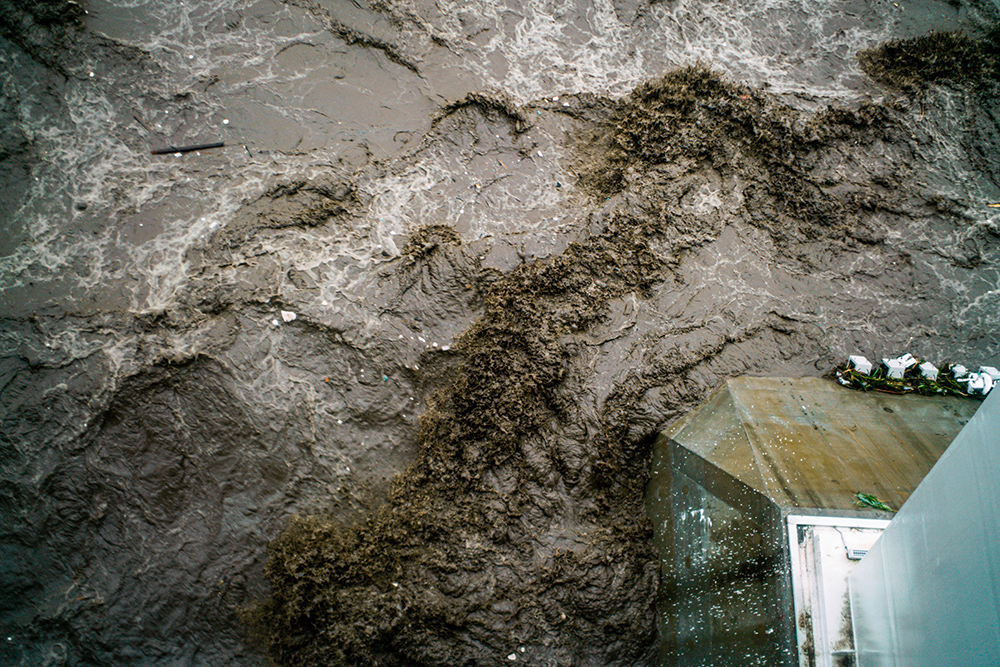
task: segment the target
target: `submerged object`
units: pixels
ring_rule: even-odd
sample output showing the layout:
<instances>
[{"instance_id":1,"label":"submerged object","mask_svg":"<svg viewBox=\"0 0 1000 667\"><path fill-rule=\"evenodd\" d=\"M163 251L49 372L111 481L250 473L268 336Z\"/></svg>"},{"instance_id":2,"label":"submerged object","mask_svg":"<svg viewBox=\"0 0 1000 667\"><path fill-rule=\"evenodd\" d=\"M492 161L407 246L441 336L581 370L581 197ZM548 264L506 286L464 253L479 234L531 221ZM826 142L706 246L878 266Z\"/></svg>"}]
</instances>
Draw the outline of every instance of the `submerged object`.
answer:
<instances>
[{"instance_id":1,"label":"submerged object","mask_svg":"<svg viewBox=\"0 0 1000 667\"><path fill-rule=\"evenodd\" d=\"M178 147L174 147L172 146L164 148L151 150L151 154L156 155L164 154L183 153L216 148L220 148L225 146L225 142L215 142L213 143L201 144Z\"/></svg>"}]
</instances>

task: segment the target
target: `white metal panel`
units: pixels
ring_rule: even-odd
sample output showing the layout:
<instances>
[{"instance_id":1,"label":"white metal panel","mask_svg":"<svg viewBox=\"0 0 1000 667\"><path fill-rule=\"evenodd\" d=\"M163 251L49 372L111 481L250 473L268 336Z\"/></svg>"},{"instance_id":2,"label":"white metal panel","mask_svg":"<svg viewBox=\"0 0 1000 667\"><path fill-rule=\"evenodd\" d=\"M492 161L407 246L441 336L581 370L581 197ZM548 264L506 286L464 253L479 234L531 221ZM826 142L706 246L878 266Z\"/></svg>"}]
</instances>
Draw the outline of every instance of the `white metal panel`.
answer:
<instances>
[{"instance_id":1,"label":"white metal panel","mask_svg":"<svg viewBox=\"0 0 1000 667\"><path fill-rule=\"evenodd\" d=\"M967 667L996 667L1000 660L1000 447L1000 391L991 394L898 513L870 553L859 564L849 578L859 667L910 667L956 665Z\"/></svg>"}]
</instances>

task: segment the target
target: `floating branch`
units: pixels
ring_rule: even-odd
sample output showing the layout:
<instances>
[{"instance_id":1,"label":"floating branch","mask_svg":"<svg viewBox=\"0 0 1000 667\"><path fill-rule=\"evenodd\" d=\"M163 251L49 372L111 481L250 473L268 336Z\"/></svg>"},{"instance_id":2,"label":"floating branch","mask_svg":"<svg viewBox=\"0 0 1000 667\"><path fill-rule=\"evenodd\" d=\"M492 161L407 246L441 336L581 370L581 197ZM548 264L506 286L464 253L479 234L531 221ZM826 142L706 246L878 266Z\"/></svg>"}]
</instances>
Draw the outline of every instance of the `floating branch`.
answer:
<instances>
[{"instance_id":1,"label":"floating branch","mask_svg":"<svg viewBox=\"0 0 1000 667\"><path fill-rule=\"evenodd\" d=\"M169 147L151 150L151 154L158 155L164 154L183 153L225 147L225 142L216 142L212 143L175 147L171 146Z\"/></svg>"}]
</instances>

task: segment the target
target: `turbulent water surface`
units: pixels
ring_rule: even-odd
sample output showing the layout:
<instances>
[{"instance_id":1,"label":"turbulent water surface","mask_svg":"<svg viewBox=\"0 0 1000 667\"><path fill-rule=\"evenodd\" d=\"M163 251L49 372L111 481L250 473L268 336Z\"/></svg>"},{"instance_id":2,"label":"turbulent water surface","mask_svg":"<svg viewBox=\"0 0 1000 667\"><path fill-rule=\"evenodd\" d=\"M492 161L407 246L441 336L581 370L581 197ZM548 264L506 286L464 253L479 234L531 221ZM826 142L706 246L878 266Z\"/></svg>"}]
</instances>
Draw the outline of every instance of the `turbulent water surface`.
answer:
<instances>
[{"instance_id":1,"label":"turbulent water surface","mask_svg":"<svg viewBox=\"0 0 1000 667\"><path fill-rule=\"evenodd\" d=\"M654 664L661 660L656 633L657 563L642 505L650 436L736 374L822 375L849 354L886 355L907 351L931 361L997 365L1000 315L1000 168L998 5L990 1L878 0L441 2L265 0L47 0L30 9L0 1L0 580L0 663L14 665L262 665L268 656L279 664ZM220 142L224 148L153 155L151 149Z\"/></svg>"}]
</instances>

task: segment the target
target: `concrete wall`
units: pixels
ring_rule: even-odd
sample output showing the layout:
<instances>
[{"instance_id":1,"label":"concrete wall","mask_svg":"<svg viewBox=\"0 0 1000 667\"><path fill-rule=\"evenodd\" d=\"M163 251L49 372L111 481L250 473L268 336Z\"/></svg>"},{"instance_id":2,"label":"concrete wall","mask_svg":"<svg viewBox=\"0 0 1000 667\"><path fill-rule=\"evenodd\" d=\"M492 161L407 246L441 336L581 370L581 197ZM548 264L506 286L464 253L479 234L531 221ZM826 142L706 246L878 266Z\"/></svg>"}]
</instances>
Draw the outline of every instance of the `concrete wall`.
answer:
<instances>
[{"instance_id":1,"label":"concrete wall","mask_svg":"<svg viewBox=\"0 0 1000 667\"><path fill-rule=\"evenodd\" d=\"M960 665L964 667L994 667L1000 664L1000 392L994 390L902 508L869 554L861 561L849 579L859 667L910 667Z\"/></svg>"}]
</instances>

